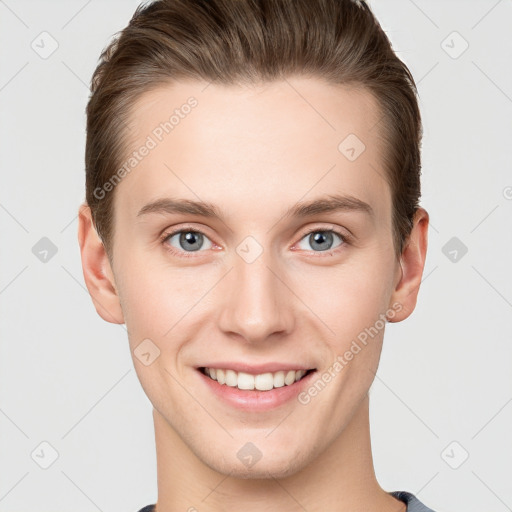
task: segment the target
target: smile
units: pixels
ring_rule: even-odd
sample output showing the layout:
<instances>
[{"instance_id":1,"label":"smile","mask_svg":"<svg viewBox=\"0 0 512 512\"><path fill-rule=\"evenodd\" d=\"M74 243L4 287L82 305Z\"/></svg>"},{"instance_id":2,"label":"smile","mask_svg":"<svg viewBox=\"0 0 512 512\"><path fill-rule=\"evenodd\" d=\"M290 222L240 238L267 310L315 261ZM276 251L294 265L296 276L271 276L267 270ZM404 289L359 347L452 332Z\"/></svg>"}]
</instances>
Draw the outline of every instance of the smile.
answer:
<instances>
[{"instance_id":1,"label":"smile","mask_svg":"<svg viewBox=\"0 0 512 512\"><path fill-rule=\"evenodd\" d=\"M222 369L202 367L200 371L211 379L217 381L219 384L224 385L242 390L249 390L268 391L273 389L291 385L299 381L314 370L282 370L274 372L267 372L254 375L246 372L239 372L229 369Z\"/></svg>"}]
</instances>

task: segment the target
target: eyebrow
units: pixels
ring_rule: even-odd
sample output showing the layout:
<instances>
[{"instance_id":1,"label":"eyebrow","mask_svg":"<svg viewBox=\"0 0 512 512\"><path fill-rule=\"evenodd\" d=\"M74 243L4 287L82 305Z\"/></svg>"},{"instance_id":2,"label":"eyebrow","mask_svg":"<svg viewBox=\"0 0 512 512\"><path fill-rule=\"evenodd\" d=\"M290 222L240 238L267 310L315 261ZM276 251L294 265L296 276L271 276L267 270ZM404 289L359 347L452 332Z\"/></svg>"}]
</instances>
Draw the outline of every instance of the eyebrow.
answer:
<instances>
[{"instance_id":1,"label":"eyebrow","mask_svg":"<svg viewBox=\"0 0 512 512\"><path fill-rule=\"evenodd\" d=\"M325 197L307 202L299 202L290 208L283 214L282 218L294 217L303 218L325 213L331 213L340 211L351 212L362 212L374 218L375 213L371 206L367 203L353 196L347 195L330 195ZM186 199L162 198L151 202L143 206L136 215L139 217L150 214L185 214L201 216L209 218L216 218L223 219L224 216L217 206L209 202L197 201Z\"/></svg>"}]
</instances>

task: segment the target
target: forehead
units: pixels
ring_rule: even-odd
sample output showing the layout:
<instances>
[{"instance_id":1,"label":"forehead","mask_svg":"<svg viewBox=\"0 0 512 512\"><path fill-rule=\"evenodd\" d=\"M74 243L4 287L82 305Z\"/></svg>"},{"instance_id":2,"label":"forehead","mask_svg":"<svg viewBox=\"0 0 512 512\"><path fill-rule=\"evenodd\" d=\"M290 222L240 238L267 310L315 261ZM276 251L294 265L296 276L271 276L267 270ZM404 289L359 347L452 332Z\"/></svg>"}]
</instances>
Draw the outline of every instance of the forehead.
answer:
<instances>
[{"instance_id":1,"label":"forehead","mask_svg":"<svg viewBox=\"0 0 512 512\"><path fill-rule=\"evenodd\" d=\"M200 198L213 202L224 201L226 214L239 212L241 208L265 203L269 208L274 200L287 207L307 196L317 196L324 192L346 193L372 204L383 213L390 207L390 197L382 166L381 145L377 127L380 115L375 97L367 91L353 87L329 85L317 79L290 78L285 80L252 86L211 84L196 81L176 82L147 92L134 104L130 114L129 148L138 156L118 187L116 198L119 208L134 215L147 202L166 195L184 197L193 200Z\"/></svg>"}]
</instances>

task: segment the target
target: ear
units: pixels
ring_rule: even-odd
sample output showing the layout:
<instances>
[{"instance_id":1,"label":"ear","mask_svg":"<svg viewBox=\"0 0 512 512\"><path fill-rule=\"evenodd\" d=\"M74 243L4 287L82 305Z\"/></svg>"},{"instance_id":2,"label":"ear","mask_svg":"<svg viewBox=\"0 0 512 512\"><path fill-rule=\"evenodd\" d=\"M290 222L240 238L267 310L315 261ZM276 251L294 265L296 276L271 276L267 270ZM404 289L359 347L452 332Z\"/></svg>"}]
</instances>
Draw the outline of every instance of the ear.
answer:
<instances>
[{"instance_id":1,"label":"ear","mask_svg":"<svg viewBox=\"0 0 512 512\"><path fill-rule=\"evenodd\" d=\"M407 318L414 310L416 303L425 263L428 240L428 234L429 216L427 211L420 207L416 212L413 221L413 227L404 248L400 259L401 269L401 277L396 285L390 300L389 307L396 303L400 304L403 307L399 310L394 308L396 313L393 317L388 319L389 322L398 322ZM398 271L400 274L400 267Z\"/></svg>"},{"instance_id":2,"label":"ear","mask_svg":"<svg viewBox=\"0 0 512 512\"><path fill-rule=\"evenodd\" d=\"M104 246L95 229L90 208L87 204L83 203L79 208L78 219L78 238L80 249L84 279L97 313L107 322L118 324L124 324L124 319L119 298L115 284L112 270Z\"/></svg>"}]
</instances>

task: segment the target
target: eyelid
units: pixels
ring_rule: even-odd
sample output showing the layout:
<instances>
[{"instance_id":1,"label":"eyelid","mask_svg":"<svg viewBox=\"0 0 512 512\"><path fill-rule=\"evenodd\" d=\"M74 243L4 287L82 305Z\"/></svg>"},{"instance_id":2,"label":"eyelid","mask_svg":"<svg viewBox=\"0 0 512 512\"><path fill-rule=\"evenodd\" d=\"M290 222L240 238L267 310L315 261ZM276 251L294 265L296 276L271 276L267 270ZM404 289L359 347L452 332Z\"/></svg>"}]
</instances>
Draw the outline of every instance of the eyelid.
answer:
<instances>
[{"instance_id":1,"label":"eyelid","mask_svg":"<svg viewBox=\"0 0 512 512\"><path fill-rule=\"evenodd\" d=\"M349 233L342 232L338 226L332 224L328 224L323 226L316 226L307 228L302 232L301 239L306 235L315 232L333 232L338 235L344 239L350 239L351 237Z\"/></svg>"},{"instance_id":2,"label":"eyelid","mask_svg":"<svg viewBox=\"0 0 512 512\"><path fill-rule=\"evenodd\" d=\"M165 229L159 237L161 241L162 241L178 233L183 232L195 232L200 233L205 236L209 237L203 229L190 225L184 225L176 228Z\"/></svg>"}]
</instances>

